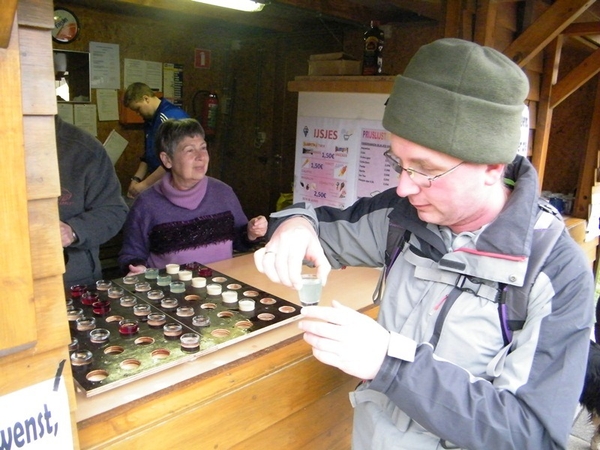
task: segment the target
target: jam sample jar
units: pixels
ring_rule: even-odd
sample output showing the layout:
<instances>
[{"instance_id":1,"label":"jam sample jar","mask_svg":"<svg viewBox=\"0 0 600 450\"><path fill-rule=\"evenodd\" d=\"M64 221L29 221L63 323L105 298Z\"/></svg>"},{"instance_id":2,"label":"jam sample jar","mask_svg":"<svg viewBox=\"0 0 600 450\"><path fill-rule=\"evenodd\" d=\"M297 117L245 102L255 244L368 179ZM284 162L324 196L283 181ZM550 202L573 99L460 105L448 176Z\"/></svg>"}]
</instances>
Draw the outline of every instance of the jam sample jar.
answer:
<instances>
[{"instance_id":1,"label":"jam sample jar","mask_svg":"<svg viewBox=\"0 0 600 450\"><path fill-rule=\"evenodd\" d=\"M161 300L161 307L168 310L172 310L176 308L178 305L178 300L174 298L165 298Z\"/></svg>"},{"instance_id":2,"label":"jam sample jar","mask_svg":"<svg viewBox=\"0 0 600 450\"><path fill-rule=\"evenodd\" d=\"M118 286L113 286L108 289L108 296L111 298L119 298L125 294L125 290L122 287Z\"/></svg>"},{"instance_id":3,"label":"jam sample jar","mask_svg":"<svg viewBox=\"0 0 600 450\"><path fill-rule=\"evenodd\" d=\"M201 315L197 315L192 318L192 324L195 326L202 327L206 327L210 326L210 319L207 315L199 314Z\"/></svg>"},{"instance_id":4,"label":"jam sample jar","mask_svg":"<svg viewBox=\"0 0 600 450\"><path fill-rule=\"evenodd\" d=\"M188 270L180 270L178 275L180 281L190 281L192 278L192 272Z\"/></svg>"},{"instance_id":5,"label":"jam sample jar","mask_svg":"<svg viewBox=\"0 0 600 450\"><path fill-rule=\"evenodd\" d=\"M208 268L201 268L200 270L199 268L198 275L201 277L208 278L212 277L213 272L212 269Z\"/></svg>"},{"instance_id":6,"label":"jam sample jar","mask_svg":"<svg viewBox=\"0 0 600 450\"><path fill-rule=\"evenodd\" d=\"M222 296L223 302L225 305L232 306L236 304L238 300L238 292L234 291L227 290L222 292Z\"/></svg>"},{"instance_id":7,"label":"jam sample jar","mask_svg":"<svg viewBox=\"0 0 600 450\"><path fill-rule=\"evenodd\" d=\"M76 326L78 331L88 331L94 329L96 326L96 322L95 318L91 317L81 317L77 319L76 320Z\"/></svg>"},{"instance_id":8,"label":"jam sample jar","mask_svg":"<svg viewBox=\"0 0 600 450\"><path fill-rule=\"evenodd\" d=\"M93 343L101 344L107 342L109 339L110 335L110 331L106 329L102 328L97 328L90 331L89 334L90 341Z\"/></svg>"},{"instance_id":9,"label":"jam sample jar","mask_svg":"<svg viewBox=\"0 0 600 450\"><path fill-rule=\"evenodd\" d=\"M152 280L157 279L159 271L159 269L157 268L146 268L144 275L146 280Z\"/></svg>"},{"instance_id":10,"label":"jam sample jar","mask_svg":"<svg viewBox=\"0 0 600 450\"><path fill-rule=\"evenodd\" d=\"M180 340L181 350L185 352L195 352L199 351L200 336L196 333L185 333L180 336Z\"/></svg>"},{"instance_id":11,"label":"jam sample jar","mask_svg":"<svg viewBox=\"0 0 600 450\"><path fill-rule=\"evenodd\" d=\"M74 285L70 287L70 294L71 298L76 299L80 298L83 293L87 291L87 286L85 285Z\"/></svg>"},{"instance_id":12,"label":"jam sample jar","mask_svg":"<svg viewBox=\"0 0 600 450\"><path fill-rule=\"evenodd\" d=\"M147 304L140 303L133 306L133 311L134 315L140 318L140 320L145 321L150 313L151 311L151 306Z\"/></svg>"},{"instance_id":13,"label":"jam sample jar","mask_svg":"<svg viewBox=\"0 0 600 450\"><path fill-rule=\"evenodd\" d=\"M152 313L148 314L147 318L147 322L150 327L162 327L166 322L166 316L164 313L160 313L154 312L156 313Z\"/></svg>"},{"instance_id":14,"label":"jam sample jar","mask_svg":"<svg viewBox=\"0 0 600 450\"><path fill-rule=\"evenodd\" d=\"M124 336L132 336L136 334L139 330L139 324L138 320L134 319L124 319L119 322L119 333Z\"/></svg>"},{"instance_id":15,"label":"jam sample jar","mask_svg":"<svg viewBox=\"0 0 600 450\"><path fill-rule=\"evenodd\" d=\"M77 350L72 353L70 357L71 359L71 364L74 366L82 366L89 365L92 361L93 356L90 350Z\"/></svg>"},{"instance_id":16,"label":"jam sample jar","mask_svg":"<svg viewBox=\"0 0 600 450\"><path fill-rule=\"evenodd\" d=\"M157 280L157 285L160 286L169 286L171 282L172 278L171 275L158 275Z\"/></svg>"},{"instance_id":17,"label":"jam sample jar","mask_svg":"<svg viewBox=\"0 0 600 450\"><path fill-rule=\"evenodd\" d=\"M124 307L131 307L137 304L137 300L135 296L127 295L120 298L120 305Z\"/></svg>"},{"instance_id":18,"label":"jam sample jar","mask_svg":"<svg viewBox=\"0 0 600 450\"><path fill-rule=\"evenodd\" d=\"M219 284L209 284L206 286L207 294L210 296L216 296L221 295L222 289L221 285Z\"/></svg>"},{"instance_id":19,"label":"jam sample jar","mask_svg":"<svg viewBox=\"0 0 600 450\"><path fill-rule=\"evenodd\" d=\"M85 291L87 292L82 293L80 299L81 303L85 305L91 305L99 299L99 294L96 292Z\"/></svg>"},{"instance_id":20,"label":"jam sample jar","mask_svg":"<svg viewBox=\"0 0 600 450\"><path fill-rule=\"evenodd\" d=\"M94 315L99 315L99 316L108 314L111 310L110 300L98 300L92 304L92 310Z\"/></svg>"},{"instance_id":21,"label":"jam sample jar","mask_svg":"<svg viewBox=\"0 0 600 450\"><path fill-rule=\"evenodd\" d=\"M185 283L181 281L172 281L170 284L170 292L173 293L184 293L186 289L185 287Z\"/></svg>"},{"instance_id":22,"label":"jam sample jar","mask_svg":"<svg viewBox=\"0 0 600 450\"><path fill-rule=\"evenodd\" d=\"M172 274L170 275L178 274L180 269L180 265L178 264L168 264L165 266L167 274Z\"/></svg>"},{"instance_id":23,"label":"jam sample jar","mask_svg":"<svg viewBox=\"0 0 600 450\"><path fill-rule=\"evenodd\" d=\"M192 285L192 287L197 288L204 288L206 285L206 278L202 277L194 277L191 279Z\"/></svg>"},{"instance_id":24,"label":"jam sample jar","mask_svg":"<svg viewBox=\"0 0 600 450\"><path fill-rule=\"evenodd\" d=\"M163 333L166 339L175 339L182 335L182 325L178 323L173 322L169 323L168 323L163 326Z\"/></svg>"},{"instance_id":25,"label":"jam sample jar","mask_svg":"<svg viewBox=\"0 0 600 450\"><path fill-rule=\"evenodd\" d=\"M108 280L100 280L96 281L96 289L99 291L107 291L112 285L112 281Z\"/></svg>"},{"instance_id":26,"label":"jam sample jar","mask_svg":"<svg viewBox=\"0 0 600 450\"><path fill-rule=\"evenodd\" d=\"M135 275L130 275L123 277L123 283L128 285L135 284L138 282L138 277Z\"/></svg>"}]
</instances>

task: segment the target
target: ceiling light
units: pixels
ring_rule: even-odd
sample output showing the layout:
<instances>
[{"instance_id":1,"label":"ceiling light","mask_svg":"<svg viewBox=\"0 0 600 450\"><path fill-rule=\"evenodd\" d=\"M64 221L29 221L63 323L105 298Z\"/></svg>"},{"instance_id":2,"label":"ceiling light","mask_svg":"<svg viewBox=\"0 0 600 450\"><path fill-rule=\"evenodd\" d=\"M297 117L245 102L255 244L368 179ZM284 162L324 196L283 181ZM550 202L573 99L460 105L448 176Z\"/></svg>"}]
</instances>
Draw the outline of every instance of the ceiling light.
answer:
<instances>
[{"instance_id":1,"label":"ceiling light","mask_svg":"<svg viewBox=\"0 0 600 450\"><path fill-rule=\"evenodd\" d=\"M229 8L247 12L256 12L260 11L264 8L265 4L261 3L251 0L194 0L194 1L210 5Z\"/></svg>"}]
</instances>

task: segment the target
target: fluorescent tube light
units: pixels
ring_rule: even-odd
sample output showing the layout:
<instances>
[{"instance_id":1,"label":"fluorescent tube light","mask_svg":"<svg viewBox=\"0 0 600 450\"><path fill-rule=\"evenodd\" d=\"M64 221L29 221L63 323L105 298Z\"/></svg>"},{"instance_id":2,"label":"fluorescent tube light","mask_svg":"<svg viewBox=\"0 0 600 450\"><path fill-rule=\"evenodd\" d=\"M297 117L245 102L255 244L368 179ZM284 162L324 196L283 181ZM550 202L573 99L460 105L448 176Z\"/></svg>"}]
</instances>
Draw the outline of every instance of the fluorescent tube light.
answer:
<instances>
[{"instance_id":1,"label":"fluorescent tube light","mask_svg":"<svg viewBox=\"0 0 600 450\"><path fill-rule=\"evenodd\" d=\"M256 12L260 11L264 8L265 4L261 3L251 0L192 0L194 1L214 6L224 7L238 10L248 12Z\"/></svg>"}]
</instances>

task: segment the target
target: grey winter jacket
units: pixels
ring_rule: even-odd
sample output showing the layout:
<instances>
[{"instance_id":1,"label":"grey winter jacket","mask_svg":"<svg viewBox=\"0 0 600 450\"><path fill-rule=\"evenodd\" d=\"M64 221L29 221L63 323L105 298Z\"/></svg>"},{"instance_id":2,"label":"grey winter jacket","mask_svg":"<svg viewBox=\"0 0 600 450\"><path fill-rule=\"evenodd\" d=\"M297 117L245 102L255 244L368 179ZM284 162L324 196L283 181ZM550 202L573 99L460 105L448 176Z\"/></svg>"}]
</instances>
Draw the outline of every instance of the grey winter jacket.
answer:
<instances>
[{"instance_id":1,"label":"grey winter jacket","mask_svg":"<svg viewBox=\"0 0 600 450\"><path fill-rule=\"evenodd\" d=\"M384 260L388 226L398 225L410 231L410 237L389 271L378 320L387 329L416 341L417 347L413 363L387 356L376 378L363 383L350 397L355 409L352 448L369 450L462 448L491 450L516 449L565 449L582 386L593 318L594 288L590 266L578 245L564 231L530 291L526 324L513 338L511 350L504 342L494 295L462 293L446 315L436 346L431 341L437 316L460 273L480 278L494 288L497 282L515 285L523 284L538 208L537 174L526 158L518 157L507 169L507 177L517 182L502 213L479 233L461 233L461 246L453 248L442 240L439 227L421 221L408 201L398 197L392 189L368 199L361 199L345 210L299 204L271 216L277 219L299 214L308 216L317 226L322 246L333 267L353 265L382 267Z\"/></svg>"},{"instance_id":2,"label":"grey winter jacket","mask_svg":"<svg viewBox=\"0 0 600 450\"><path fill-rule=\"evenodd\" d=\"M55 124L58 162L61 188L61 195L58 202L60 220L71 226L79 239L64 250L66 263L66 269L63 279L66 288L74 284L91 284L102 277L102 271L99 255L99 246L109 240L119 232L126 218L128 209L121 195L121 187L107 152L99 141L89 133L66 122L56 116Z\"/></svg>"}]
</instances>

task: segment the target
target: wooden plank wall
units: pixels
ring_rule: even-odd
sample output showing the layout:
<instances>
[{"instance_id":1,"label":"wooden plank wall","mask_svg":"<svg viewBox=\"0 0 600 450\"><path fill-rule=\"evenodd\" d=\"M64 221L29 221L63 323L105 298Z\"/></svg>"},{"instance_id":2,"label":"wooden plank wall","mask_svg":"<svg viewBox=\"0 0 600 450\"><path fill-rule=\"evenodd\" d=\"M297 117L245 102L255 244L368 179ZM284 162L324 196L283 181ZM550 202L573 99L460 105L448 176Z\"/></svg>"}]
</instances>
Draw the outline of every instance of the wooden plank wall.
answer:
<instances>
[{"instance_id":1,"label":"wooden plank wall","mask_svg":"<svg viewBox=\"0 0 600 450\"><path fill-rule=\"evenodd\" d=\"M68 391L73 427L73 439L78 449L78 441L74 418L75 400L67 347L70 342L62 280L64 266L59 232L57 198L60 194L54 133L54 116L56 109L53 81L53 69L50 31L53 27L52 0L20 0L8 48L0 50L0 87L4 105L0 113L2 117L4 156L0 180L3 206L0 210L0 224L4 237L1 251L5 273L0 283L3 292L9 293L1 303L0 320L7 318L19 326L19 330L0 324L1 347L0 368L0 396L37 383L54 378L61 361L67 360L63 371ZM13 342L6 342L9 333Z\"/></svg>"}]
</instances>

